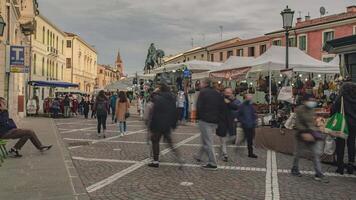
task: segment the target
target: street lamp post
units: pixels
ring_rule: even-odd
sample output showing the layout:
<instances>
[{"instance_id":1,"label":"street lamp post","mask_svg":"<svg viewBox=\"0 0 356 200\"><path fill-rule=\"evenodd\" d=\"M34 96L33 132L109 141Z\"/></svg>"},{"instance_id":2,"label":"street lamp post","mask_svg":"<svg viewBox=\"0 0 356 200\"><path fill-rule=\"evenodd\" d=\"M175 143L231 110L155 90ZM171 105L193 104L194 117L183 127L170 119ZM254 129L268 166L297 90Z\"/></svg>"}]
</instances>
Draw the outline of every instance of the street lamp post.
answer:
<instances>
[{"instance_id":1,"label":"street lamp post","mask_svg":"<svg viewBox=\"0 0 356 200\"><path fill-rule=\"evenodd\" d=\"M289 31L292 27L293 21L294 10L293 12L288 6L281 12L281 14L283 21L283 28L285 29L286 45L286 66L285 66L287 70L289 67L289 54L288 50L289 44Z\"/></svg>"}]
</instances>

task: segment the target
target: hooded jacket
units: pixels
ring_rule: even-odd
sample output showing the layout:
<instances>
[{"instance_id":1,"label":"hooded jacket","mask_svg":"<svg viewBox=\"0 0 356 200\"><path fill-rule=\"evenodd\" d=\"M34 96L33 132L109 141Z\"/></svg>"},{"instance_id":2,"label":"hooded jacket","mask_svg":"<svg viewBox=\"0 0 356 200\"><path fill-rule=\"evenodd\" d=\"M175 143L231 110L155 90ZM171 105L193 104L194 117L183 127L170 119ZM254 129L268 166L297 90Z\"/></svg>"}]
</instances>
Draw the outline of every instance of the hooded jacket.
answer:
<instances>
[{"instance_id":1,"label":"hooded jacket","mask_svg":"<svg viewBox=\"0 0 356 200\"><path fill-rule=\"evenodd\" d=\"M343 97L344 103L344 109L346 117L348 121L348 125L351 125L356 126L356 84L354 83L348 82L343 84L340 90L340 93L336 99L334 104L333 105L331 114L333 114L337 112L341 112L341 97Z\"/></svg>"}]
</instances>

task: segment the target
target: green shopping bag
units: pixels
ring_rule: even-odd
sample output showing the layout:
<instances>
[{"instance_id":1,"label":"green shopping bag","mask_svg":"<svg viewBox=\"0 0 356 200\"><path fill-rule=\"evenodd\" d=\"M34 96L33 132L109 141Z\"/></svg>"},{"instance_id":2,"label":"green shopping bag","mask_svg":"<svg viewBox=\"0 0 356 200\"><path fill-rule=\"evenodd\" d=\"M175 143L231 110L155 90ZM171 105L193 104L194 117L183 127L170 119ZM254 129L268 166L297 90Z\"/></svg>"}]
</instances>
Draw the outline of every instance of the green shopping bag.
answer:
<instances>
[{"instance_id":1,"label":"green shopping bag","mask_svg":"<svg viewBox=\"0 0 356 200\"><path fill-rule=\"evenodd\" d=\"M344 109L344 104L343 97L341 97L341 110L340 108L341 113L336 113L330 117L327 121L325 128L325 131L330 133L331 132L337 132L337 135L335 136L346 139L348 137L349 133L348 124L347 126L346 119Z\"/></svg>"}]
</instances>

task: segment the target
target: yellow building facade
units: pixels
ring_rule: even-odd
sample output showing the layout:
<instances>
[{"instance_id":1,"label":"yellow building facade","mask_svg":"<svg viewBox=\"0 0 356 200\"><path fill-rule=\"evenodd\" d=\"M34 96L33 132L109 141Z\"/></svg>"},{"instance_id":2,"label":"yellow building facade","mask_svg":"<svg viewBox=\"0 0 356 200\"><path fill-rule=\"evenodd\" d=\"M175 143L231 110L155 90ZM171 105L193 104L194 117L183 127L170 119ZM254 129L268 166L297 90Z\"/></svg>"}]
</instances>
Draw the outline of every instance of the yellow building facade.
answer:
<instances>
[{"instance_id":1,"label":"yellow building facade","mask_svg":"<svg viewBox=\"0 0 356 200\"><path fill-rule=\"evenodd\" d=\"M97 74L97 51L91 45L86 42L79 36L75 34L71 33L66 33L65 49L66 61L66 67L64 71L64 81L70 82L74 83L79 84L79 89L84 92L90 93L94 91L95 86L95 82Z\"/></svg>"},{"instance_id":2,"label":"yellow building facade","mask_svg":"<svg viewBox=\"0 0 356 200\"><path fill-rule=\"evenodd\" d=\"M35 81L48 80L54 80L65 81L65 64L66 59L65 52L65 46L66 34L62 31L45 17L40 15L35 18L36 24L36 32L31 37L32 59L31 76L31 80ZM31 97L38 96L41 106L44 99L49 96L54 96L54 91L50 88L43 88L31 88Z\"/></svg>"},{"instance_id":3,"label":"yellow building facade","mask_svg":"<svg viewBox=\"0 0 356 200\"><path fill-rule=\"evenodd\" d=\"M0 38L0 96L6 98L8 102L8 107L9 113L12 118L17 118L25 115L25 102L28 97L27 95L27 82L29 79L29 73L11 73L9 67L9 47L15 45L30 47L30 35L34 33L35 28L34 18L38 13L36 0L15 1L11 0L10 1L0 0L0 14L6 24L3 35ZM26 57L26 62L29 62ZM30 57L29 53L27 57Z\"/></svg>"}]
</instances>

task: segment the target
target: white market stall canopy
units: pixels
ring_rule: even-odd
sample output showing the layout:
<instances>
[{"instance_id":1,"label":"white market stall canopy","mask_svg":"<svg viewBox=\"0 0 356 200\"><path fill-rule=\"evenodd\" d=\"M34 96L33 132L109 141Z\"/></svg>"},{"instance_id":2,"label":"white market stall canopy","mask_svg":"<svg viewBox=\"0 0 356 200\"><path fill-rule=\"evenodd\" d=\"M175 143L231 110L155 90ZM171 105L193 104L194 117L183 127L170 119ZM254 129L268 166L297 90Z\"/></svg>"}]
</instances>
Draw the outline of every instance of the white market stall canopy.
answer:
<instances>
[{"instance_id":1,"label":"white market stall canopy","mask_svg":"<svg viewBox=\"0 0 356 200\"><path fill-rule=\"evenodd\" d=\"M339 73L339 66L331 63L326 63L316 59L308 55L302 51L298 48L294 47L289 47L289 68L296 72L324 73L329 74L335 74ZM285 47L277 46L271 46L265 53L255 59L255 61L250 64L251 68L250 72L273 71L277 71L285 69L285 62L286 51Z\"/></svg>"},{"instance_id":2,"label":"white market stall canopy","mask_svg":"<svg viewBox=\"0 0 356 200\"><path fill-rule=\"evenodd\" d=\"M133 77L128 77L130 78L126 78L118 81L104 87L106 88L103 89L107 90L112 91L118 91L116 90L125 91L130 90L133 84L132 85L133 81Z\"/></svg>"},{"instance_id":3,"label":"white market stall canopy","mask_svg":"<svg viewBox=\"0 0 356 200\"><path fill-rule=\"evenodd\" d=\"M156 75L157 74L151 73L149 74L139 74L137 75L138 79L150 80L154 80L154 79Z\"/></svg>"},{"instance_id":4,"label":"white market stall canopy","mask_svg":"<svg viewBox=\"0 0 356 200\"><path fill-rule=\"evenodd\" d=\"M205 72L197 73L193 73L192 76L192 80L202 80L206 78L209 78L209 75L211 71L207 71Z\"/></svg>"},{"instance_id":5,"label":"white market stall canopy","mask_svg":"<svg viewBox=\"0 0 356 200\"><path fill-rule=\"evenodd\" d=\"M168 64L161 67L153 70L153 73L160 73L166 71L166 72L170 72L175 70L182 69L185 67L186 67L193 73L197 73L204 72L217 69L222 65L222 63L205 61L195 60L187 62L178 64Z\"/></svg>"},{"instance_id":6,"label":"white market stall canopy","mask_svg":"<svg viewBox=\"0 0 356 200\"><path fill-rule=\"evenodd\" d=\"M209 74L211 78L218 78L231 79L229 78L235 79L241 76L241 75L245 75L249 70L249 66L255 61L255 58L253 57L232 56L231 56L228 60L219 67L220 68L215 70L211 70Z\"/></svg>"}]
</instances>

